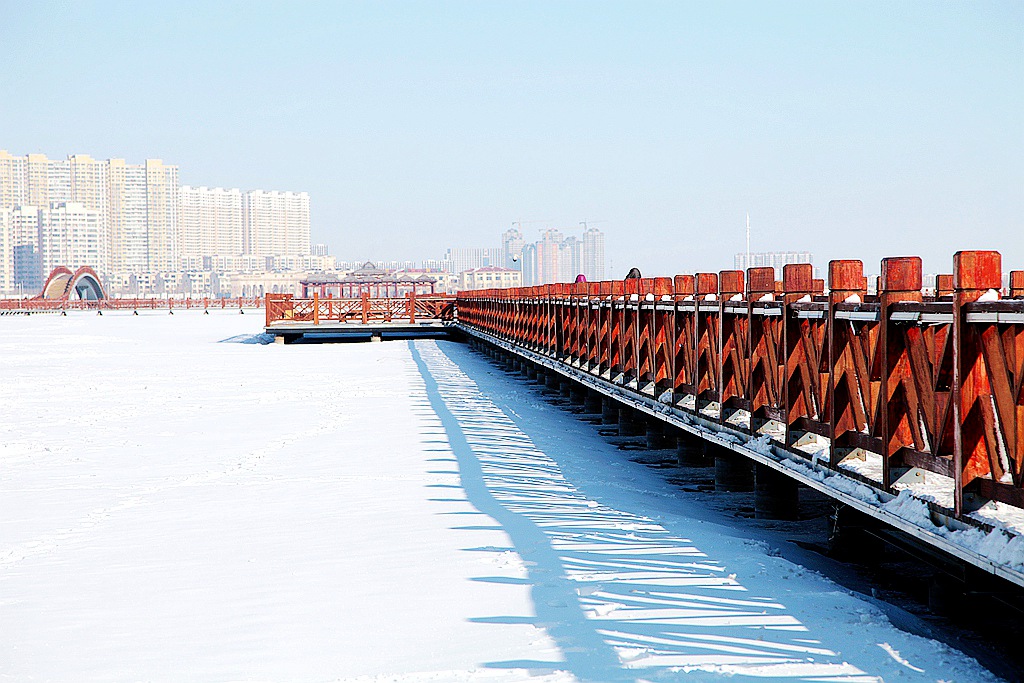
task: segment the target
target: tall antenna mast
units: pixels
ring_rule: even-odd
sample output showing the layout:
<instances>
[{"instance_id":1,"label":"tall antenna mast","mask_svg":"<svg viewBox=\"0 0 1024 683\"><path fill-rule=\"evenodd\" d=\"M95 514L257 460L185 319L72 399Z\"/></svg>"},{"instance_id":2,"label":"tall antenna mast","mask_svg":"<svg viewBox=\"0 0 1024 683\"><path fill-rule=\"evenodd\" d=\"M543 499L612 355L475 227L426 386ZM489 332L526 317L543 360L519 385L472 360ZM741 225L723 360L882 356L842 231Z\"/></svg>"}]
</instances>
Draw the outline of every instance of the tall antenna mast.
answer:
<instances>
[{"instance_id":1,"label":"tall antenna mast","mask_svg":"<svg viewBox=\"0 0 1024 683\"><path fill-rule=\"evenodd\" d=\"M746 267L749 268L751 267L750 258L750 231L749 212L747 212L746 217Z\"/></svg>"}]
</instances>

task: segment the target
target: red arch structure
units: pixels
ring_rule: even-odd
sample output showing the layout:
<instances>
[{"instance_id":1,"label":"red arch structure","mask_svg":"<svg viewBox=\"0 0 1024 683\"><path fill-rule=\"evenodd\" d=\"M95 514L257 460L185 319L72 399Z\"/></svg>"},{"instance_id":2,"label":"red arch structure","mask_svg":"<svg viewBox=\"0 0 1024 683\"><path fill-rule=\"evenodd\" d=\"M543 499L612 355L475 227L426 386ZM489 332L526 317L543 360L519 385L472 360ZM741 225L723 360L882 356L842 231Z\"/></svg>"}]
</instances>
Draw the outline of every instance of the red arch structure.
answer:
<instances>
[{"instance_id":1,"label":"red arch structure","mask_svg":"<svg viewBox=\"0 0 1024 683\"><path fill-rule=\"evenodd\" d=\"M101 300L106 298L99 276L91 267L83 266L74 271L64 266L58 266L51 272L44 285L41 294L34 298L53 301L67 301L75 299L84 300Z\"/></svg>"}]
</instances>

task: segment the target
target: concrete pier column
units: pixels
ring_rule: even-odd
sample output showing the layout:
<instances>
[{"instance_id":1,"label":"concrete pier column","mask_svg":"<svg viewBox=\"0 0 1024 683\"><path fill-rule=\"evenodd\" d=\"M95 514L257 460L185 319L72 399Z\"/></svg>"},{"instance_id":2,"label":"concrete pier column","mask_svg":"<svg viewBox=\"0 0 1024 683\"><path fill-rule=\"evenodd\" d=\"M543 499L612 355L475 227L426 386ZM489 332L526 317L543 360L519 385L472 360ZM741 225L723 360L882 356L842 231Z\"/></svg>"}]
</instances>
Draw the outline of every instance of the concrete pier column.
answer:
<instances>
[{"instance_id":1,"label":"concrete pier column","mask_svg":"<svg viewBox=\"0 0 1024 683\"><path fill-rule=\"evenodd\" d=\"M666 436L664 424L660 420L653 418L649 418L646 423L646 437L648 449L657 450L668 448L670 444L670 438Z\"/></svg>"},{"instance_id":2,"label":"concrete pier column","mask_svg":"<svg viewBox=\"0 0 1024 683\"><path fill-rule=\"evenodd\" d=\"M677 461L680 466L687 467L709 467L713 465L712 458L708 456L706 448L707 442L700 438L688 432L680 431L677 437Z\"/></svg>"},{"instance_id":3,"label":"concrete pier column","mask_svg":"<svg viewBox=\"0 0 1024 683\"><path fill-rule=\"evenodd\" d=\"M798 520L798 504L799 500L798 485L796 481L772 468L758 463L755 467L755 518L760 519L789 520Z\"/></svg>"},{"instance_id":4,"label":"concrete pier column","mask_svg":"<svg viewBox=\"0 0 1024 683\"><path fill-rule=\"evenodd\" d=\"M642 436L645 432L645 426L643 421L634 409L627 407L620 407L618 419L618 432L619 436Z\"/></svg>"},{"instance_id":5,"label":"concrete pier column","mask_svg":"<svg viewBox=\"0 0 1024 683\"><path fill-rule=\"evenodd\" d=\"M562 376L558 373L548 369L545 373L545 387L548 392L553 393L559 393Z\"/></svg>"},{"instance_id":6,"label":"concrete pier column","mask_svg":"<svg viewBox=\"0 0 1024 683\"><path fill-rule=\"evenodd\" d=\"M598 414L602 413L602 396L599 392L591 390L585 390L584 409L587 414Z\"/></svg>"},{"instance_id":7,"label":"concrete pier column","mask_svg":"<svg viewBox=\"0 0 1024 683\"><path fill-rule=\"evenodd\" d=\"M715 464L715 491L737 492L750 491L754 490L754 479L752 462L728 449L714 444L712 448Z\"/></svg>"},{"instance_id":8,"label":"concrete pier column","mask_svg":"<svg viewBox=\"0 0 1024 683\"><path fill-rule=\"evenodd\" d=\"M537 366L532 363L527 363L527 375L528 380L532 381L536 381L539 375Z\"/></svg>"},{"instance_id":9,"label":"concrete pier column","mask_svg":"<svg viewBox=\"0 0 1024 683\"><path fill-rule=\"evenodd\" d=\"M519 367L519 372L523 378L529 378L529 370L530 362L525 360L521 359L518 361Z\"/></svg>"},{"instance_id":10,"label":"concrete pier column","mask_svg":"<svg viewBox=\"0 0 1024 683\"><path fill-rule=\"evenodd\" d=\"M970 609L971 603L966 594L966 585L962 582L944 574L939 569L931 576L928 582L928 591L927 602L929 610L934 614L942 615L953 619L966 618L971 614Z\"/></svg>"},{"instance_id":11,"label":"concrete pier column","mask_svg":"<svg viewBox=\"0 0 1024 683\"><path fill-rule=\"evenodd\" d=\"M559 392L560 396L571 400L571 398L573 391L573 386L576 384L573 380L563 377L560 383L560 390Z\"/></svg>"},{"instance_id":12,"label":"concrete pier column","mask_svg":"<svg viewBox=\"0 0 1024 683\"><path fill-rule=\"evenodd\" d=\"M602 424L610 425L617 424L619 415L617 402L608 397L602 397L601 402Z\"/></svg>"},{"instance_id":13,"label":"concrete pier column","mask_svg":"<svg viewBox=\"0 0 1024 683\"><path fill-rule=\"evenodd\" d=\"M875 526L876 522L866 515L844 504L833 501L829 521L828 547L830 556L845 560L874 563L882 560L885 555L885 543L869 530Z\"/></svg>"},{"instance_id":14,"label":"concrete pier column","mask_svg":"<svg viewBox=\"0 0 1024 683\"><path fill-rule=\"evenodd\" d=\"M587 396L587 390L583 385L577 382L571 382L570 385L570 394L569 392L570 403L575 406L583 406L586 404Z\"/></svg>"}]
</instances>

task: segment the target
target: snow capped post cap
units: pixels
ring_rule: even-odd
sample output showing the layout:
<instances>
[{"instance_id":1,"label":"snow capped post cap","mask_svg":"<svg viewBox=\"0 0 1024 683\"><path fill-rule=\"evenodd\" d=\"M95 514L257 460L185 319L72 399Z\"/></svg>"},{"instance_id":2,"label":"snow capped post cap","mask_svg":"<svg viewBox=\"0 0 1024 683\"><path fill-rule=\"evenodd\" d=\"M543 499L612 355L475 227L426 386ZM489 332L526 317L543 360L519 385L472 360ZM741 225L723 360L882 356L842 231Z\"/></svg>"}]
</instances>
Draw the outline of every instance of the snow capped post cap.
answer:
<instances>
[{"instance_id":1,"label":"snow capped post cap","mask_svg":"<svg viewBox=\"0 0 1024 683\"><path fill-rule=\"evenodd\" d=\"M800 301L805 296L809 296L814 289L814 267L809 263L786 263L782 268L782 289L785 293L786 302Z\"/></svg>"},{"instance_id":2,"label":"snow capped post cap","mask_svg":"<svg viewBox=\"0 0 1024 683\"><path fill-rule=\"evenodd\" d=\"M752 267L747 269L748 298L751 300L759 300L764 294L774 294L775 290L775 272L773 267Z\"/></svg>"},{"instance_id":3,"label":"snow capped post cap","mask_svg":"<svg viewBox=\"0 0 1024 683\"><path fill-rule=\"evenodd\" d=\"M959 251L954 256L953 288L958 291L967 291L971 290L986 291L990 289L1000 289L1002 284L1001 255L998 251Z\"/></svg>"},{"instance_id":4,"label":"snow capped post cap","mask_svg":"<svg viewBox=\"0 0 1024 683\"><path fill-rule=\"evenodd\" d=\"M692 297L695 293L695 277L692 275L681 275L674 276L673 287L674 293L677 298L682 299L688 296Z\"/></svg>"},{"instance_id":5,"label":"snow capped post cap","mask_svg":"<svg viewBox=\"0 0 1024 683\"><path fill-rule=\"evenodd\" d=\"M920 293L922 286L922 258L915 256L910 257L891 257L883 258L881 262L880 283L880 291L887 292L915 292Z\"/></svg>"},{"instance_id":6,"label":"snow capped post cap","mask_svg":"<svg viewBox=\"0 0 1024 683\"><path fill-rule=\"evenodd\" d=\"M719 298L726 300L730 299L734 294L742 294L744 291L744 274L742 270L724 270L719 272Z\"/></svg>"},{"instance_id":7,"label":"snow capped post cap","mask_svg":"<svg viewBox=\"0 0 1024 683\"><path fill-rule=\"evenodd\" d=\"M705 296L709 294L717 294L718 290L718 273L696 273L696 290L695 294L699 297Z\"/></svg>"},{"instance_id":8,"label":"snow capped post cap","mask_svg":"<svg viewBox=\"0 0 1024 683\"><path fill-rule=\"evenodd\" d=\"M829 262L828 279L828 284L830 295L830 300L833 304L843 302L853 302L851 297L857 297L859 301L863 301L867 288L867 281L863 273L863 262L859 260L833 260Z\"/></svg>"}]
</instances>

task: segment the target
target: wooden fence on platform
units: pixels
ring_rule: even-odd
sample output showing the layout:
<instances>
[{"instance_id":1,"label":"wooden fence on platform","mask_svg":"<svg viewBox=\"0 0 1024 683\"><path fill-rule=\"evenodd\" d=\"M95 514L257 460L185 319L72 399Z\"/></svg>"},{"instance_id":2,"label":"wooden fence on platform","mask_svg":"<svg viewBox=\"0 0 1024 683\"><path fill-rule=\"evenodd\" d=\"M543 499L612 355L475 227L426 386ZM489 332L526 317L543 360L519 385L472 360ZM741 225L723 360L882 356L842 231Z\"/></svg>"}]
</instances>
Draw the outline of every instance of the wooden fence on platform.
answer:
<instances>
[{"instance_id":1,"label":"wooden fence on platform","mask_svg":"<svg viewBox=\"0 0 1024 683\"><path fill-rule=\"evenodd\" d=\"M360 298L320 298L316 292L312 298L301 299L289 294L266 294L266 327L296 322L315 325L334 323L368 324L373 323L399 323L414 324L427 321L449 321L453 319L455 297L447 295L418 295L410 293L403 297L372 298L365 291Z\"/></svg>"}]
</instances>

